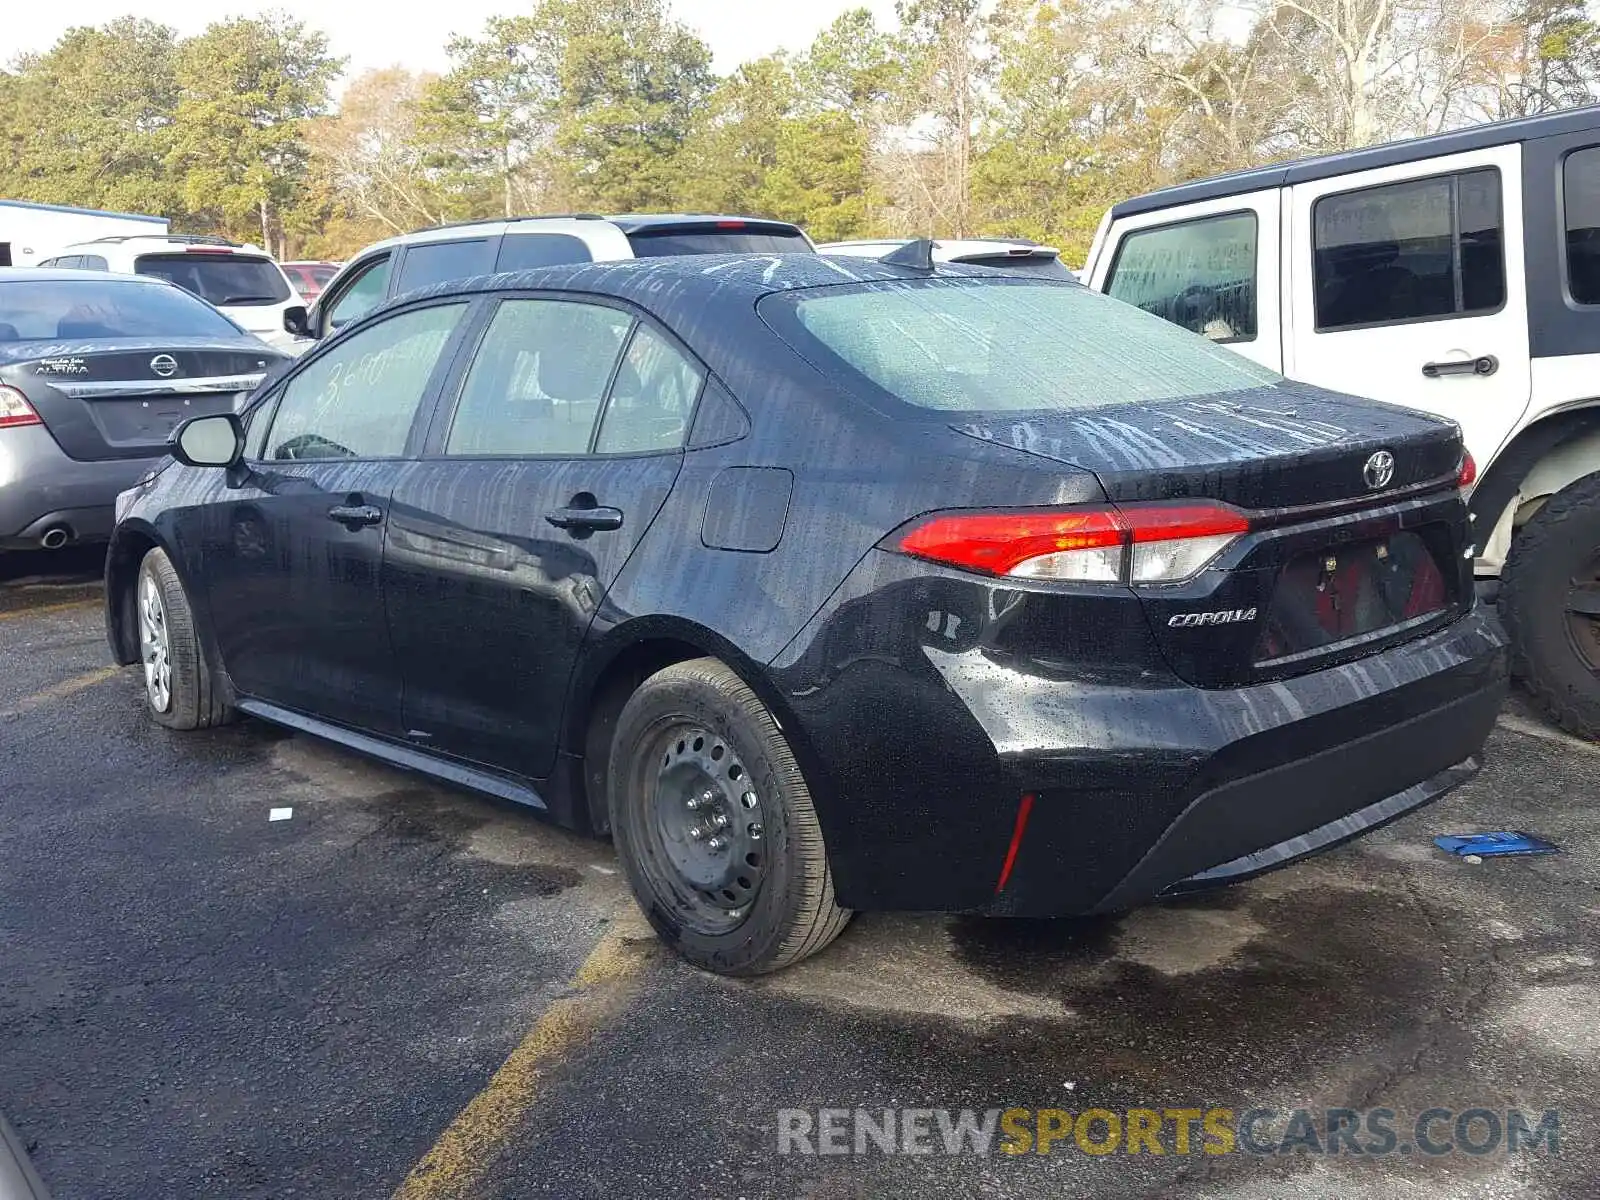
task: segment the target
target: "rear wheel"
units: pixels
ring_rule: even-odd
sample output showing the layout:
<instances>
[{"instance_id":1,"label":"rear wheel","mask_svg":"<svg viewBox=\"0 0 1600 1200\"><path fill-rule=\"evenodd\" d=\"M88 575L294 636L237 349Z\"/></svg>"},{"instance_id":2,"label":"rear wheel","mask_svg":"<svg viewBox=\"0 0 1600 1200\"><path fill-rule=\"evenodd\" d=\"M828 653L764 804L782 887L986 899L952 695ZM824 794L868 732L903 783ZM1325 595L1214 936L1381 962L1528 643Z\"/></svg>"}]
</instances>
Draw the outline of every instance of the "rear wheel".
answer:
<instances>
[{"instance_id":1,"label":"rear wheel","mask_svg":"<svg viewBox=\"0 0 1600 1200\"><path fill-rule=\"evenodd\" d=\"M1507 559L1498 603L1511 640L1514 670L1541 709L1566 730L1590 738L1600 737L1600 473L1579 480L1553 497L1519 530Z\"/></svg>"},{"instance_id":2,"label":"rear wheel","mask_svg":"<svg viewBox=\"0 0 1600 1200\"><path fill-rule=\"evenodd\" d=\"M134 598L146 702L155 721L169 728L187 731L229 722L235 714L220 694L199 646L192 610L180 579L165 552L154 548L142 560L136 577Z\"/></svg>"},{"instance_id":3,"label":"rear wheel","mask_svg":"<svg viewBox=\"0 0 1600 1200\"><path fill-rule=\"evenodd\" d=\"M787 743L768 709L729 667L711 658L672 665L645 680L624 706L611 747L608 794L611 824L621 863L636 898L661 938L696 966L728 975L755 975L783 968L821 949L842 931L851 914L836 904L822 835L806 784Z\"/></svg>"}]
</instances>

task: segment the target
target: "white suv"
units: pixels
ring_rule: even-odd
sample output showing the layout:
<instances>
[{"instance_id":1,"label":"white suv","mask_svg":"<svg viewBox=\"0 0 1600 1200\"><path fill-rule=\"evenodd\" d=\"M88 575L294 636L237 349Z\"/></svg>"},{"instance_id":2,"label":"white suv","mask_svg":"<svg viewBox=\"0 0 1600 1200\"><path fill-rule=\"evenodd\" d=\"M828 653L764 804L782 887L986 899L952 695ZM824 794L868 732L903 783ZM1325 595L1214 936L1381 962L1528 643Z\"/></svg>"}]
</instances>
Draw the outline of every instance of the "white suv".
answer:
<instances>
[{"instance_id":1,"label":"white suv","mask_svg":"<svg viewBox=\"0 0 1600 1200\"><path fill-rule=\"evenodd\" d=\"M437 283L488 274L564 264L686 254L815 252L812 243L798 227L787 222L747 217L686 214L602 216L590 215L529 217L464 223L427 229L375 243L354 255L327 285L310 312L304 333L319 339L394 296Z\"/></svg>"},{"instance_id":2,"label":"white suv","mask_svg":"<svg viewBox=\"0 0 1600 1200\"><path fill-rule=\"evenodd\" d=\"M254 246L240 245L218 238L194 235L108 236L66 247L36 265L42 267L91 269L154 276L168 280L214 305L236 324L276 348L297 354L310 343L286 331L285 318L288 311L305 305L275 259Z\"/></svg>"},{"instance_id":3,"label":"white suv","mask_svg":"<svg viewBox=\"0 0 1600 1200\"><path fill-rule=\"evenodd\" d=\"M1515 666L1547 713L1572 731L1600 737L1600 107L1590 107L1241 172L1140 196L1117 205L1104 218L1083 276L1091 286L1211 338L1294 379L1437 413L1459 422L1478 473L1469 500L1477 542L1476 572L1484 591L1495 592L1511 638Z\"/></svg>"}]
</instances>

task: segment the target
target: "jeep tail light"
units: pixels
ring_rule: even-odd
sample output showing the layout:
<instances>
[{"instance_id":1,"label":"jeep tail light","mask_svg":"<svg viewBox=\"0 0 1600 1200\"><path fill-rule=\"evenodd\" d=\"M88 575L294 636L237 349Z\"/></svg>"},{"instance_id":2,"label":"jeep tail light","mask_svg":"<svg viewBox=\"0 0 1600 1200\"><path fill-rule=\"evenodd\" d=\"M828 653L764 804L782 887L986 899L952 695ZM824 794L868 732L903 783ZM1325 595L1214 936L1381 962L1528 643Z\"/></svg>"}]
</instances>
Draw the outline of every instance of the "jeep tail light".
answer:
<instances>
[{"instance_id":1,"label":"jeep tail light","mask_svg":"<svg viewBox=\"0 0 1600 1200\"><path fill-rule=\"evenodd\" d=\"M936 514L916 524L900 538L899 550L920 558L991 575L1062 581L1124 583L1172 583L1192 577L1250 528L1248 518L1238 510L1219 503L1202 501L1046 510L1037 509Z\"/></svg>"},{"instance_id":2,"label":"jeep tail light","mask_svg":"<svg viewBox=\"0 0 1600 1200\"><path fill-rule=\"evenodd\" d=\"M9 386L0 385L0 428L35 425L43 423L23 393Z\"/></svg>"},{"instance_id":3,"label":"jeep tail light","mask_svg":"<svg viewBox=\"0 0 1600 1200\"><path fill-rule=\"evenodd\" d=\"M1477 480L1477 467L1474 459L1469 450L1464 452L1457 483L1458 488L1463 490L1469 487Z\"/></svg>"}]
</instances>

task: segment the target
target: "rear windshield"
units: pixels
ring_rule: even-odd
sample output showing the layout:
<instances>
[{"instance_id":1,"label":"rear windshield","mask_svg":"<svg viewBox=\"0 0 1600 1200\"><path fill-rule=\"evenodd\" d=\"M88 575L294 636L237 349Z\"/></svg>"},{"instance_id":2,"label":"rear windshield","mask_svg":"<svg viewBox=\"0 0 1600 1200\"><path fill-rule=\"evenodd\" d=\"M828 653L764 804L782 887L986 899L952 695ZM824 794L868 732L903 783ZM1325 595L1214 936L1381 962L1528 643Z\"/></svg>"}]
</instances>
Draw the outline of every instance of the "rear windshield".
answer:
<instances>
[{"instance_id":1,"label":"rear windshield","mask_svg":"<svg viewBox=\"0 0 1600 1200\"><path fill-rule=\"evenodd\" d=\"M238 337L242 331L221 314L182 291L154 284L87 279L80 281L24 281L0 282L0 343L31 340L174 337Z\"/></svg>"},{"instance_id":2,"label":"rear windshield","mask_svg":"<svg viewBox=\"0 0 1600 1200\"><path fill-rule=\"evenodd\" d=\"M240 306L278 304L290 298L290 288L275 263L265 259L207 252L142 255L135 260L135 273L164 278L218 306Z\"/></svg>"},{"instance_id":3,"label":"rear windshield","mask_svg":"<svg viewBox=\"0 0 1600 1200\"><path fill-rule=\"evenodd\" d=\"M824 369L862 376L894 398L925 409L954 412L1076 410L1253 389L1276 384L1283 377L1161 319L1077 285L990 277L894 281L772 294L759 305L762 317L803 355Z\"/></svg>"},{"instance_id":4,"label":"rear windshield","mask_svg":"<svg viewBox=\"0 0 1600 1200\"><path fill-rule=\"evenodd\" d=\"M628 234L635 256L642 257L737 253L812 253L812 248L800 231L785 232L712 228L698 229L690 228Z\"/></svg>"},{"instance_id":5,"label":"rear windshield","mask_svg":"<svg viewBox=\"0 0 1600 1200\"><path fill-rule=\"evenodd\" d=\"M1071 280L1076 278L1072 271L1068 268L1054 255L965 255L951 260L962 264L1008 270L1054 278Z\"/></svg>"}]
</instances>

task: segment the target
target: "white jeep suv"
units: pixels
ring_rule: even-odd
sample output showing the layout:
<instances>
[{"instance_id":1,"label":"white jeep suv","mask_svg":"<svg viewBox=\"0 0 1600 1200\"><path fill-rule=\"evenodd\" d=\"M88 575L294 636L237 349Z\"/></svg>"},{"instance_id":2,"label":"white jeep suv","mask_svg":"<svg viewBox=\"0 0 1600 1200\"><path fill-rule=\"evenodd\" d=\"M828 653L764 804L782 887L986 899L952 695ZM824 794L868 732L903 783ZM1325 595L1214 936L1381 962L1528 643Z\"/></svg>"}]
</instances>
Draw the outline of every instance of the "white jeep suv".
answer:
<instances>
[{"instance_id":1,"label":"white jeep suv","mask_svg":"<svg viewBox=\"0 0 1600 1200\"><path fill-rule=\"evenodd\" d=\"M1429 411L1458 421L1477 471L1469 486L1480 590L1494 594L1511 636L1514 666L1543 708L1568 730L1600 738L1600 107L1587 107L1199 180L1124 201L1106 213L1083 275L1088 285L1193 330L1294 379Z\"/></svg>"}]
</instances>

